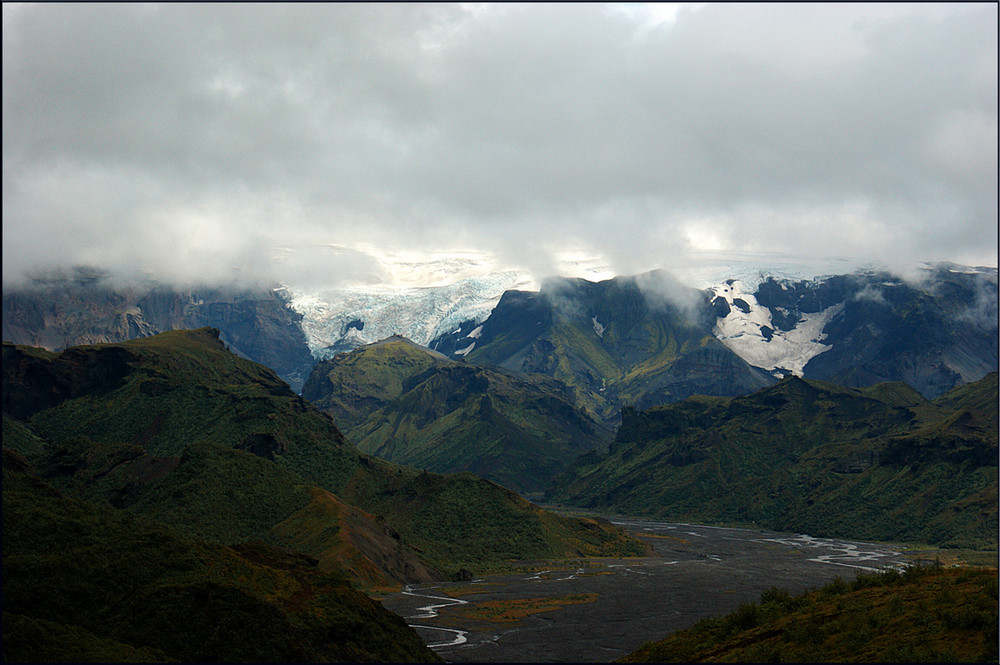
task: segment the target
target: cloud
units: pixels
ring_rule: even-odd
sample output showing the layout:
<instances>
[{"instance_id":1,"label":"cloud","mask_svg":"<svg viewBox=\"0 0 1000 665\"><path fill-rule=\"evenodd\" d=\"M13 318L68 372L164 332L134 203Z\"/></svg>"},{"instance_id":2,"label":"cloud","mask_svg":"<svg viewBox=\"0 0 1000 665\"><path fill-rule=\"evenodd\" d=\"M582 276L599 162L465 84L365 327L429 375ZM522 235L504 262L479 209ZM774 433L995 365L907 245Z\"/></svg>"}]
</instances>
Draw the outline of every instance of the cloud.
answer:
<instances>
[{"instance_id":1,"label":"cloud","mask_svg":"<svg viewBox=\"0 0 1000 665\"><path fill-rule=\"evenodd\" d=\"M869 284L853 295L853 300L866 301L882 305L888 305L882 289L873 286Z\"/></svg>"},{"instance_id":2,"label":"cloud","mask_svg":"<svg viewBox=\"0 0 1000 665\"><path fill-rule=\"evenodd\" d=\"M703 251L854 257L863 261L942 261L997 265L997 5L681 5L660 13L598 5L284 5L3 5L3 278L6 285L32 269L81 263L148 273L170 280L334 280L379 278L370 260L316 248L332 245L385 252L478 250L542 276L560 268L558 254L568 249L600 257L621 274L662 267L680 274Z\"/></svg>"}]
</instances>

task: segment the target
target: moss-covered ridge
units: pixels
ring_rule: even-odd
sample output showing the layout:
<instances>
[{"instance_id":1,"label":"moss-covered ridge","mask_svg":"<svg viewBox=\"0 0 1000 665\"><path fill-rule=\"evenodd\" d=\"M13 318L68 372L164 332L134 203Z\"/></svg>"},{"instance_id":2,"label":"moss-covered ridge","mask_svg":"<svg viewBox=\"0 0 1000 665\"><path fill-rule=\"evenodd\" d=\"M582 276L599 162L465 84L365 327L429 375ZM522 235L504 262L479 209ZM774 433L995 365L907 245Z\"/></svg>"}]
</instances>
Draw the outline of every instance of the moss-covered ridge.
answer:
<instances>
[{"instance_id":1,"label":"moss-covered ridge","mask_svg":"<svg viewBox=\"0 0 1000 665\"><path fill-rule=\"evenodd\" d=\"M551 499L596 509L668 519L753 524L823 536L923 542L952 547L997 549L997 377L995 373L929 402L904 384L881 384L860 390L790 377L775 386L739 398L699 397L645 411L624 410L622 427L606 456L586 456L556 481Z\"/></svg>"},{"instance_id":2,"label":"moss-covered ridge","mask_svg":"<svg viewBox=\"0 0 1000 665\"><path fill-rule=\"evenodd\" d=\"M311 375L303 395L346 426L346 435L364 451L390 460L438 472L469 471L519 491L539 491L572 460L588 450L605 449L613 434L577 406L572 392L561 383L543 375L528 375L452 361L402 338L394 338L354 350L318 364Z\"/></svg>"},{"instance_id":3,"label":"moss-covered ridge","mask_svg":"<svg viewBox=\"0 0 1000 665\"><path fill-rule=\"evenodd\" d=\"M777 588L764 592L759 603L746 604L724 617L703 620L658 642L649 643L617 662L996 662L998 641L997 590L997 569L941 569L922 567L900 572L864 573L851 583L839 580L813 592L793 597Z\"/></svg>"},{"instance_id":4,"label":"moss-covered ridge","mask_svg":"<svg viewBox=\"0 0 1000 665\"><path fill-rule=\"evenodd\" d=\"M434 567L446 575L463 565L566 550L563 536L546 530L530 517L534 509L516 502L516 496L480 479L443 476L428 484L421 472L363 455L346 441L331 419L295 394L268 369L229 353L212 328L193 331L176 331L129 342L76 347L56 355L7 344L3 345L4 446L22 451L48 481L73 495L109 503L131 514L152 516L195 537L227 545L257 539L288 546L307 541L310 555L326 561L332 555L371 584L373 566L388 584L391 580L425 581ZM429 534L427 525L445 519L474 524L505 514L519 515L529 527L511 543L493 539L468 540L458 530L439 529ZM320 510L316 505L315 488L333 494L353 510ZM623 550L635 549L635 541L612 529ZM589 533L584 525L567 520L565 532ZM339 522L318 524L320 514L335 515ZM440 497L462 493L463 501L447 502ZM447 517L435 514L436 506L450 511Z\"/></svg>"}]
</instances>

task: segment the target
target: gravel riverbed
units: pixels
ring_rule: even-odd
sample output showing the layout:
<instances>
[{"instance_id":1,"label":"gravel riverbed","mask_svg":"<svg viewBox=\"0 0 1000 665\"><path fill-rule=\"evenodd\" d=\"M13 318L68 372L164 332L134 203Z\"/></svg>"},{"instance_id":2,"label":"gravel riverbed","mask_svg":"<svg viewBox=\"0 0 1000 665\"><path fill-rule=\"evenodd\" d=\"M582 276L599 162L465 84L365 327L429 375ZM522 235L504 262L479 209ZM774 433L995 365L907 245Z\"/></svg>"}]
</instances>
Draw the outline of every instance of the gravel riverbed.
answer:
<instances>
[{"instance_id":1,"label":"gravel riverbed","mask_svg":"<svg viewBox=\"0 0 1000 665\"><path fill-rule=\"evenodd\" d=\"M384 607L404 617L436 652L449 662L608 662L633 651L647 641L658 640L703 618L730 613L742 603L758 601L761 593L774 585L795 594L826 584L836 577L852 580L858 571L905 564L903 555L886 545L755 530L633 520L614 520L654 546L656 556L633 559L587 559L553 562L525 562L524 574L483 576L470 582L410 587L382 599Z\"/></svg>"}]
</instances>

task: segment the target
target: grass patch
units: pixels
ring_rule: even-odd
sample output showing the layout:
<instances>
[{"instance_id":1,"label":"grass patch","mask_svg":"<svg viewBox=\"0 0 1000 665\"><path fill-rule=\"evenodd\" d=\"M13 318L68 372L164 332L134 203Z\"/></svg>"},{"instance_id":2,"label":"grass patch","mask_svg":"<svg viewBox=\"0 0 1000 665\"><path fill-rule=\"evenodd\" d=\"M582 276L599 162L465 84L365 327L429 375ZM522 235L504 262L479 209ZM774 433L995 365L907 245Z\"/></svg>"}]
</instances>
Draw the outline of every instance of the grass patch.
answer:
<instances>
[{"instance_id":1,"label":"grass patch","mask_svg":"<svg viewBox=\"0 0 1000 665\"><path fill-rule=\"evenodd\" d=\"M458 610L466 619L490 622L505 623L516 622L530 615L558 610L565 606L592 602L598 598L597 594L589 593L558 597L484 601L476 604L471 607L464 607Z\"/></svg>"}]
</instances>

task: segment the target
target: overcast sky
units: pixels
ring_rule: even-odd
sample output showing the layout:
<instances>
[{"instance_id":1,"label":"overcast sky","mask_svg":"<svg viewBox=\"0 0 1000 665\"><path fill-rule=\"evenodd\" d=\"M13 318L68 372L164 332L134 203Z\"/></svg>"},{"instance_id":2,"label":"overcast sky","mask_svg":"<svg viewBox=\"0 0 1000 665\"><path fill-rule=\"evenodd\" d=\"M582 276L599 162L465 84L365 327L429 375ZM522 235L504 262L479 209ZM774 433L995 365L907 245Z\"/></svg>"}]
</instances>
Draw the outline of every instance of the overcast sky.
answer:
<instances>
[{"instance_id":1,"label":"overcast sky","mask_svg":"<svg viewBox=\"0 0 1000 665\"><path fill-rule=\"evenodd\" d=\"M544 274L556 270L560 251L604 259L618 274L681 267L704 251L898 263L941 260L997 266L997 5L656 5L182 5L3 4L3 279L6 286L28 271L77 264L151 273L162 279L340 280L374 269L366 253L485 252L500 264Z\"/></svg>"}]
</instances>

